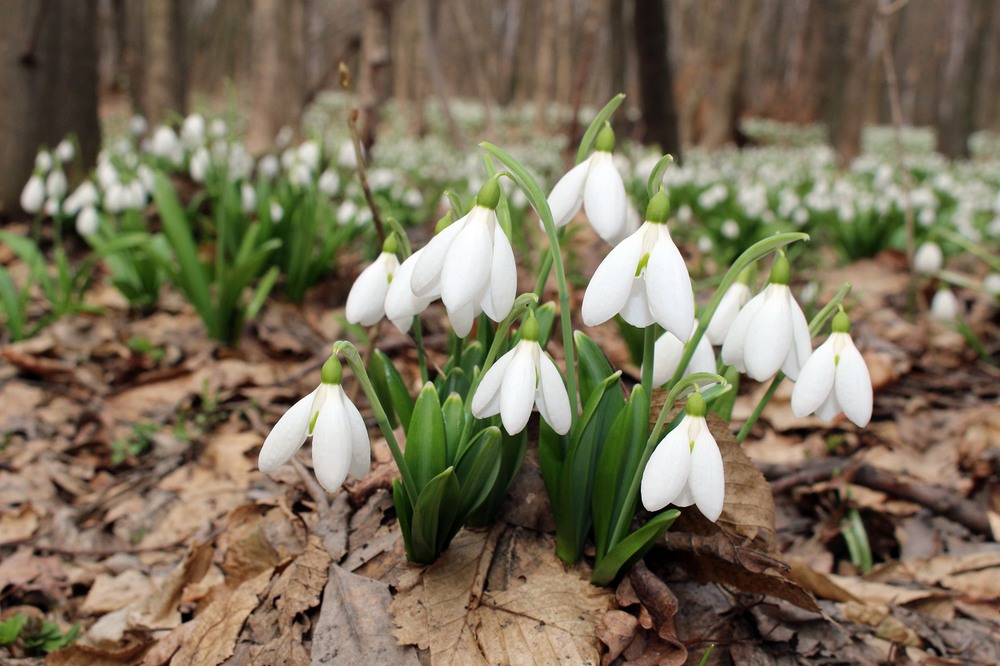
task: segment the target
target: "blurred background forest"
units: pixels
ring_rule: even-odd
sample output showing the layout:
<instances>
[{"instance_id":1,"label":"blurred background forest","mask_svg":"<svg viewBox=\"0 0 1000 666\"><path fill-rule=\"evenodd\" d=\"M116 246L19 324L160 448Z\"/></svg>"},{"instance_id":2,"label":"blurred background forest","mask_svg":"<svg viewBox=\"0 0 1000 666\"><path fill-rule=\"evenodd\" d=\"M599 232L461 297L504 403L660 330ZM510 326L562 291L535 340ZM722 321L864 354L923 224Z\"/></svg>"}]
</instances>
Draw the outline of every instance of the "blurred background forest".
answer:
<instances>
[{"instance_id":1,"label":"blurred background forest","mask_svg":"<svg viewBox=\"0 0 1000 666\"><path fill-rule=\"evenodd\" d=\"M0 36L0 210L12 212L40 145L54 145L69 132L78 135L85 156L92 160L100 144L101 118L144 114L150 125L193 110L238 109L248 132L248 147L258 154L271 146L282 126L298 130L303 112L323 91L339 89L338 66L343 60L353 73L368 144L376 140L378 114L391 100L408 109L409 131L416 136L426 132L429 112L444 124L454 146L492 137L495 109L513 106L550 109L600 105L619 90L629 94L618 130L678 155L683 147L743 144L739 121L755 117L802 124L822 123L842 165L859 152L863 126L893 122L893 106L900 124L933 127L939 152L952 157L967 156L973 133L1000 131L1000 7L992 0L742 0L579 0L470 2L442 0L6 0ZM455 99L481 101L485 113L482 136L464 136L451 108ZM573 114L535 114L525 132L579 133Z\"/></svg>"}]
</instances>

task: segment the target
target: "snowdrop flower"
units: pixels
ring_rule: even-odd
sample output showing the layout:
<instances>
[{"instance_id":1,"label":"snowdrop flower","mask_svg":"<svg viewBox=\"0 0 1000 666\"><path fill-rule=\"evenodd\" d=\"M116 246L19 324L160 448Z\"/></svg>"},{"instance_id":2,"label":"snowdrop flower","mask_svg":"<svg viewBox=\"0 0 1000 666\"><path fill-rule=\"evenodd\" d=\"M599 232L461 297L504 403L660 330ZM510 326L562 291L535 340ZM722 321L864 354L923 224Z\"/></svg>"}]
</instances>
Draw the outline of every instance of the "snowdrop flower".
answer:
<instances>
[{"instance_id":1,"label":"snowdrop flower","mask_svg":"<svg viewBox=\"0 0 1000 666\"><path fill-rule=\"evenodd\" d=\"M219 117L212 120L210 127L210 132L211 136L218 139L220 138L224 138L227 132L227 126L225 121Z\"/></svg>"},{"instance_id":2,"label":"snowdrop flower","mask_svg":"<svg viewBox=\"0 0 1000 666\"><path fill-rule=\"evenodd\" d=\"M149 145L149 151L156 156L170 160L176 163L181 155L182 149L178 137L172 128L160 125L154 132Z\"/></svg>"},{"instance_id":3,"label":"snowdrop flower","mask_svg":"<svg viewBox=\"0 0 1000 666\"><path fill-rule=\"evenodd\" d=\"M385 315L385 302L387 293L400 263L396 255L397 245L395 234L391 234L384 243L380 255L358 277L349 293L346 305L346 318L350 323L371 326L378 323Z\"/></svg>"},{"instance_id":4,"label":"snowdrop flower","mask_svg":"<svg viewBox=\"0 0 1000 666\"><path fill-rule=\"evenodd\" d=\"M463 337L469 333L476 314L481 311L494 321L499 322L510 312L516 293L517 284L516 265L511 245L497 218L496 209L502 192L496 178L490 178L477 194L477 202L470 212L438 233L425 247L414 267L411 279L411 289L416 296L425 297L439 290L456 334Z\"/></svg>"},{"instance_id":5,"label":"snowdrop flower","mask_svg":"<svg viewBox=\"0 0 1000 666\"><path fill-rule=\"evenodd\" d=\"M828 339L815 350L803 367L793 390L791 404L793 413L800 418L814 412L825 421L830 421L841 411L860 428L866 426L871 418L873 406L873 391L869 371L862 356L855 346L850 335L850 319L842 310L833 319L832 332Z\"/></svg>"},{"instance_id":6,"label":"snowdrop flower","mask_svg":"<svg viewBox=\"0 0 1000 666\"><path fill-rule=\"evenodd\" d=\"M321 175L317 183L317 187L321 193L329 197L336 195L340 187L340 180L338 175L334 170L326 169Z\"/></svg>"},{"instance_id":7,"label":"snowdrop flower","mask_svg":"<svg viewBox=\"0 0 1000 666\"><path fill-rule=\"evenodd\" d=\"M48 151L42 150L37 153L35 161L35 171L42 174L47 173L52 168L53 164L52 157Z\"/></svg>"},{"instance_id":8,"label":"snowdrop flower","mask_svg":"<svg viewBox=\"0 0 1000 666\"><path fill-rule=\"evenodd\" d=\"M983 279L983 288L986 292L995 296L1000 296L1000 273L990 273Z\"/></svg>"},{"instance_id":9,"label":"snowdrop flower","mask_svg":"<svg viewBox=\"0 0 1000 666\"><path fill-rule=\"evenodd\" d=\"M129 130L132 135L136 137L140 136L146 133L148 129L148 124L145 118L141 115L133 115L129 121Z\"/></svg>"},{"instance_id":10,"label":"snowdrop flower","mask_svg":"<svg viewBox=\"0 0 1000 666\"><path fill-rule=\"evenodd\" d=\"M75 191L67 197L64 203L64 211L73 216L85 207L93 206L99 201L99 194L93 182L88 180L80 184Z\"/></svg>"},{"instance_id":11,"label":"snowdrop flower","mask_svg":"<svg viewBox=\"0 0 1000 666\"><path fill-rule=\"evenodd\" d=\"M931 306L931 315L935 318L943 322L953 322L959 317L960 306L956 297L950 289L946 288L942 288L937 291L932 299Z\"/></svg>"},{"instance_id":12,"label":"snowdrop flower","mask_svg":"<svg viewBox=\"0 0 1000 666\"><path fill-rule=\"evenodd\" d=\"M204 147L200 147L191 155L189 166L190 177L196 182L203 183L206 177L210 163L210 157L208 152Z\"/></svg>"},{"instance_id":13,"label":"snowdrop flower","mask_svg":"<svg viewBox=\"0 0 1000 666\"><path fill-rule=\"evenodd\" d=\"M58 160L63 163L70 162L75 157L75 147L73 143L67 139L63 139L57 146L54 152Z\"/></svg>"},{"instance_id":14,"label":"snowdrop flower","mask_svg":"<svg viewBox=\"0 0 1000 666\"><path fill-rule=\"evenodd\" d=\"M43 211L47 216L51 217L55 217L59 212L60 208L60 202L56 199L50 198L45 201L43 207Z\"/></svg>"},{"instance_id":15,"label":"snowdrop flower","mask_svg":"<svg viewBox=\"0 0 1000 666\"><path fill-rule=\"evenodd\" d=\"M300 161L307 165L310 171L315 171L319 168L320 152L320 146L314 140L307 140L300 145L297 150L297 156Z\"/></svg>"},{"instance_id":16,"label":"snowdrop flower","mask_svg":"<svg viewBox=\"0 0 1000 666\"><path fill-rule=\"evenodd\" d=\"M725 492L724 465L717 443L710 431L705 418L706 406L704 399L698 392L688 398L685 417L658 445L650 457L643 472L640 490L643 506L649 511L658 511L669 504L684 507L694 504L706 518L715 522L723 511Z\"/></svg>"},{"instance_id":17,"label":"snowdrop flower","mask_svg":"<svg viewBox=\"0 0 1000 666\"><path fill-rule=\"evenodd\" d=\"M241 209L245 214L250 215L256 210L257 200L256 190L250 183L244 182L241 186L240 191Z\"/></svg>"},{"instance_id":18,"label":"snowdrop flower","mask_svg":"<svg viewBox=\"0 0 1000 666\"><path fill-rule=\"evenodd\" d=\"M691 281L682 256L671 238L666 222L669 214L670 204L665 194L658 192L651 200L646 212L646 220L638 230L612 249L599 266L586 290L582 306L582 317L585 324L595 327L619 313L630 324L644 329L655 322L679 338L690 336L694 319L694 302Z\"/></svg>"},{"instance_id":19,"label":"snowdrop flower","mask_svg":"<svg viewBox=\"0 0 1000 666\"><path fill-rule=\"evenodd\" d=\"M772 269L769 283L764 290L749 301L741 310L730 326L722 347L722 361L758 381L765 381L780 369L794 381L798 378L800 370L812 351L808 325L800 307L789 289L790 267L784 256L779 256Z\"/></svg>"},{"instance_id":20,"label":"snowdrop flower","mask_svg":"<svg viewBox=\"0 0 1000 666\"><path fill-rule=\"evenodd\" d=\"M337 221L342 226L355 221L358 211L357 205L351 200L347 198L338 208L336 214Z\"/></svg>"},{"instance_id":21,"label":"snowdrop flower","mask_svg":"<svg viewBox=\"0 0 1000 666\"><path fill-rule=\"evenodd\" d=\"M547 199L556 227L566 226L576 215L582 206L592 227L601 238L610 243L623 237L627 221L627 197L622 179L614 164L612 154L615 142L615 135L609 124L605 126L598 134L595 144L595 150L590 157L574 167L557 182Z\"/></svg>"},{"instance_id":22,"label":"snowdrop flower","mask_svg":"<svg viewBox=\"0 0 1000 666\"><path fill-rule=\"evenodd\" d=\"M543 419L559 434L567 434L571 424L570 403L562 376L549 355L542 349L538 341L540 327L533 315L529 314L521 328L521 339L515 347L499 358L486 372L478 386L472 400L472 413L478 418L486 418L499 413L505 429L512 435L521 432L528 422L533 404L537 407Z\"/></svg>"},{"instance_id":23,"label":"snowdrop flower","mask_svg":"<svg viewBox=\"0 0 1000 666\"><path fill-rule=\"evenodd\" d=\"M417 297L413 292L410 285L414 267L418 261L423 249L414 253L398 266L388 287L384 302L385 315L403 334L409 330L413 318L425 310L432 301L440 296L440 292L434 291L424 297Z\"/></svg>"},{"instance_id":24,"label":"snowdrop flower","mask_svg":"<svg viewBox=\"0 0 1000 666\"><path fill-rule=\"evenodd\" d=\"M279 420L265 440L258 459L258 468L267 474L291 459L309 436L313 437L312 455L314 471L319 482L328 492L335 492L343 483L348 475L358 478L365 476L370 468L371 454L367 429L360 413L341 387L342 369L338 360L332 357L323 367L320 386L308 395L296 402Z\"/></svg>"},{"instance_id":25,"label":"snowdrop flower","mask_svg":"<svg viewBox=\"0 0 1000 666\"><path fill-rule=\"evenodd\" d=\"M669 381L676 371L682 357L685 344L672 333L666 332L655 341L653 361L653 385L659 386ZM696 346L693 354L684 372L685 376L697 373L716 373L716 359L710 342L704 334ZM693 336L696 325L690 330Z\"/></svg>"},{"instance_id":26,"label":"snowdrop flower","mask_svg":"<svg viewBox=\"0 0 1000 666\"><path fill-rule=\"evenodd\" d=\"M723 237L730 240L734 240L739 237L740 231L740 227L739 223L731 219L727 219L721 224L720 232Z\"/></svg>"},{"instance_id":27,"label":"snowdrop flower","mask_svg":"<svg viewBox=\"0 0 1000 666\"><path fill-rule=\"evenodd\" d=\"M152 168L145 164L142 164L137 167L136 174L137 178L147 192L153 191L155 182L155 174Z\"/></svg>"},{"instance_id":28,"label":"snowdrop flower","mask_svg":"<svg viewBox=\"0 0 1000 666\"><path fill-rule=\"evenodd\" d=\"M99 219L97 211L94 205L86 205L79 213L76 218L75 225L77 232L82 236L89 236L97 232L99 225Z\"/></svg>"},{"instance_id":29,"label":"snowdrop flower","mask_svg":"<svg viewBox=\"0 0 1000 666\"><path fill-rule=\"evenodd\" d=\"M33 174L29 179L22 191L20 198L20 203L21 207L26 213L33 214L40 212L45 201L45 184L42 179L38 174Z\"/></svg>"},{"instance_id":30,"label":"snowdrop flower","mask_svg":"<svg viewBox=\"0 0 1000 666\"><path fill-rule=\"evenodd\" d=\"M706 329L705 336L712 345L721 346L733 322L741 309L750 298L751 294L748 284L744 281L750 278L746 269L734 283L729 286L723 295Z\"/></svg>"},{"instance_id":31,"label":"snowdrop flower","mask_svg":"<svg viewBox=\"0 0 1000 666\"><path fill-rule=\"evenodd\" d=\"M259 161L257 166L259 174L268 180L272 180L276 177L280 170L280 164L278 158L273 155L264 155Z\"/></svg>"},{"instance_id":32,"label":"snowdrop flower","mask_svg":"<svg viewBox=\"0 0 1000 666\"><path fill-rule=\"evenodd\" d=\"M283 217L283 207L277 202L275 201L270 203L270 215L272 222L280 222Z\"/></svg>"},{"instance_id":33,"label":"snowdrop flower","mask_svg":"<svg viewBox=\"0 0 1000 666\"><path fill-rule=\"evenodd\" d=\"M938 244L932 241L928 241L920 245L914 255L913 262L913 269L923 275L934 275L942 269L943 263L943 254L942 250Z\"/></svg>"},{"instance_id":34,"label":"snowdrop flower","mask_svg":"<svg viewBox=\"0 0 1000 666\"><path fill-rule=\"evenodd\" d=\"M205 135L206 125L204 117L199 114L191 114L184 119L181 128L181 138L182 142L186 148L191 149L197 148L203 144Z\"/></svg>"},{"instance_id":35,"label":"snowdrop flower","mask_svg":"<svg viewBox=\"0 0 1000 666\"><path fill-rule=\"evenodd\" d=\"M353 170L357 168L357 162L355 148L352 140L348 139L341 144L338 150L338 165L342 168L350 170Z\"/></svg>"},{"instance_id":36,"label":"snowdrop flower","mask_svg":"<svg viewBox=\"0 0 1000 666\"><path fill-rule=\"evenodd\" d=\"M124 185L119 182L114 182L105 190L103 203L106 211L113 213L119 213L128 207L128 195Z\"/></svg>"},{"instance_id":37,"label":"snowdrop flower","mask_svg":"<svg viewBox=\"0 0 1000 666\"><path fill-rule=\"evenodd\" d=\"M67 181L65 174L61 168L54 168L48 175L46 179L46 193L49 198L60 200L65 196L68 188Z\"/></svg>"}]
</instances>

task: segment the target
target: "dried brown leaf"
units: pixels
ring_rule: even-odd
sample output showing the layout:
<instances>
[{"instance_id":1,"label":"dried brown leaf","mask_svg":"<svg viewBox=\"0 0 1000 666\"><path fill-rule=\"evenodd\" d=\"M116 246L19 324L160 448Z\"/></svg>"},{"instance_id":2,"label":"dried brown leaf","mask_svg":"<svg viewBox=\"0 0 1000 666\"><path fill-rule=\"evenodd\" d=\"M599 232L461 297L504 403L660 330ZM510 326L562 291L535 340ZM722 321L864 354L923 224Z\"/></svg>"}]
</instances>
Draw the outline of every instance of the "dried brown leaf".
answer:
<instances>
[{"instance_id":1,"label":"dried brown leaf","mask_svg":"<svg viewBox=\"0 0 1000 666\"><path fill-rule=\"evenodd\" d=\"M134 569L128 569L115 576L102 573L96 577L80 609L82 613L91 615L107 613L135 603L148 596L154 591L154 585L146 575Z\"/></svg>"},{"instance_id":2,"label":"dried brown leaf","mask_svg":"<svg viewBox=\"0 0 1000 666\"><path fill-rule=\"evenodd\" d=\"M386 583L353 574L334 564L329 569L329 581L324 592L320 615L313 633L312 664L377 664L389 666L418 666L419 662L413 649L400 646L393 637L391 616L389 610L393 598Z\"/></svg>"},{"instance_id":3,"label":"dried brown leaf","mask_svg":"<svg viewBox=\"0 0 1000 666\"><path fill-rule=\"evenodd\" d=\"M245 581L235 590L221 594L191 621L196 623L187 639L180 647L170 662L172 666L216 666L233 654L235 642L247 617L259 604L259 596L266 588L270 581L273 569L266 569L253 578Z\"/></svg>"},{"instance_id":4,"label":"dried brown leaf","mask_svg":"<svg viewBox=\"0 0 1000 666\"><path fill-rule=\"evenodd\" d=\"M613 609L605 612L598 624L595 633L598 639L608 647L608 652L602 656L602 666L607 666L619 656L632 641L639 627L638 619L628 612Z\"/></svg>"},{"instance_id":5,"label":"dried brown leaf","mask_svg":"<svg viewBox=\"0 0 1000 666\"><path fill-rule=\"evenodd\" d=\"M7 545L21 542L31 537L38 529L41 517L32 504L24 504L20 508L6 511L0 511L0 545Z\"/></svg>"}]
</instances>

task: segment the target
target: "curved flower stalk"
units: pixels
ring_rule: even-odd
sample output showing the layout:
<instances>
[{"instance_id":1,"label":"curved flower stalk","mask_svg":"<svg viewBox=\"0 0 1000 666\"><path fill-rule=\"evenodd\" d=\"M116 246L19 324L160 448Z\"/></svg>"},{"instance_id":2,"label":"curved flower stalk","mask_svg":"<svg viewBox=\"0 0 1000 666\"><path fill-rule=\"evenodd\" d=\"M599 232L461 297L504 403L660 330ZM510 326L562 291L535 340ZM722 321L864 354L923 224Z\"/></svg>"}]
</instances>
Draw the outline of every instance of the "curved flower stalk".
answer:
<instances>
[{"instance_id":1,"label":"curved flower stalk","mask_svg":"<svg viewBox=\"0 0 1000 666\"><path fill-rule=\"evenodd\" d=\"M591 225L600 237L611 244L618 244L627 234L627 196L622 178L614 164L612 153L615 143L615 135L609 124L605 125L598 133L594 151L591 156L576 165L558 181L547 199L556 227L566 226L583 207Z\"/></svg>"},{"instance_id":2,"label":"curved flower stalk","mask_svg":"<svg viewBox=\"0 0 1000 666\"><path fill-rule=\"evenodd\" d=\"M633 326L644 328L656 323L679 338L690 336L694 323L694 302L692 285L684 260L672 239L666 224L670 208L669 199L660 191L650 201L646 214L646 222L634 233L612 249L597 269L585 293L582 308L582 318L587 325L594 326L605 322L617 313Z\"/></svg>"},{"instance_id":3,"label":"curved flower stalk","mask_svg":"<svg viewBox=\"0 0 1000 666\"><path fill-rule=\"evenodd\" d=\"M360 274L349 292L345 310L346 319L351 323L371 326L377 324L386 314L386 302L387 294L400 265L397 255L398 243L394 234L391 234L383 244L382 251L375 261ZM407 328L412 320L412 314L404 320L393 320L394 324L403 331L404 324Z\"/></svg>"},{"instance_id":4,"label":"curved flower stalk","mask_svg":"<svg viewBox=\"0 0 1000 666\"><path fill-rule=\"evenodd\" d=\"M293 405L279 420L266 439L259 455L258 466L262 472L268 473L290 460L309 436L313 437L313 465L318 482L329 492L335 492L343 483L348 475L360 478L366 475L370 467L371 453L367 430L360 413L341 387L342 367L334 356L323 365L321 385Z\"/></svg>"},{"instance_id":5,"label":"curved flower stalk","mask_svg":"<svg viewBox=\"0 0 1000 666\"><path fill-rule=\"evenodd\" d=\"M483 311L494 322L500 322L512 308L517 286L516 264L509 240L498 222L496 210L501 194L500 187L495 177L484 183L477 197L477 203L469 213L440 232L424 247L414 265L410 285L413 295L419 298L431 297L439 291L456 333L459 337L467 336L477 315Z\"/></svg>"},{"instance_id":6,"label":"curved flower stalk","mask_svg":"<svg viewBox=\"0 0 1000 666\"><path fill-rule=\"evenodd\" d=\"M654 386L660 386L669 381L676 371L684 352L684 343L672 333L666 332L656 340L654 348L652 381ZM693 355L687 365L683 374L685 376L697 373L716 373L716 359L710 342L706 337L702 337L696 347ZM695 329L692 325L692 335Z\"/></svg>"},{"instance_id":7,"label":"curved flower stalk","mask_svg":"<svg viewBox=\"0 0 1000 666\"><path fill-rule=\"evenodd\" d=\"M722 347L722 361L758 381L764 381L781 370L794 381L798 378L800 369L808 358L812 350L808 324L789 287L790 267L784 256L778 256L772 269L769 284L742 308L730 327Z\"/></svg>"},{"instance_id":8,"label":"curved flower stalk","mask_svg":"<svg viewBox=\"0 0 1000 666\"><path fill-rule=\"evenodd\" d=\"M568 433L571 423L570 404L563 377L549 355L539 345L539 324L530 313L521 328L521 340L489 368L478 385L471 404L472 413L478 418L485 418L499 413L505 429L512 435L521 432L527 424L533 404L537 407L542 417L556 433L562 435Z\"/></svg>"},{"instance_id":9,"label":"curved flower stalk","mask_svg":"<svg viewBox=\"0 0 1000 666\"><path fill-rule=\"evenodd\" d=\"M873 407L873 391L869 371L862 356L855 346L849 332L851 323L846 313L841 311L833 319L832 332L828 339L814 351L803 367L793 390L791 404L793 413L800 418L815 412L823 420L829 421L842 411L853 422L860 427L866 426L871 418Z\"/></svg>"},{"instance_id":10,"label":"curved flower stalk","mask_svg":"<svg viewBox=\"0 0 1000 666\"><path fill-rule=\"evenodd\" d=\"M719 518L723 509L725 493L725 485L723 461L716 441L709 429L705 416L707 410L705 401L700 393L694 393L688 399L685 415L681 421L659 444L650 457L643 473L640 492L644 507L650 511L658 511L671 503L682 508L695 504L704 516L714 522Z\"/></svg>"}]
</instances>

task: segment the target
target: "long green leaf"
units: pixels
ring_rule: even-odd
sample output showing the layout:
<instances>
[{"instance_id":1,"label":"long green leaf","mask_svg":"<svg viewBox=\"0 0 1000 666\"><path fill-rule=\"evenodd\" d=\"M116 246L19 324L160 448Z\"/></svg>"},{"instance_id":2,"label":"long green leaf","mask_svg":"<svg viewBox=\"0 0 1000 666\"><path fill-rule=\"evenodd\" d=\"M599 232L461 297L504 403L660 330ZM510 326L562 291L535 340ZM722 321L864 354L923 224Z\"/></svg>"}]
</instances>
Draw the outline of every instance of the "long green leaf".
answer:
<instances>
[{"instance_id":1,"label":"long green leaf","mask_svg":"<svg viewBox=\"0 0 1000 666\"><path fill-rule=\"evenodd\" d=\"M412 474L416 485L415 491L419 494L432 479L447 467L447 448L444 420L439 397L433 383L428 382L421 391L416 401L408 428L404 459Z\"/></svg>"},{"instance_id":2,"label":"long green leaf","mask_svg":"<svg viewBox=\"0 0 1000 666\"><path fill-rule=\"evenodd\" d=\"M210 281L205 268L199 259L197 246L191 232L190 223L180 203L176 191L167 176L161 172L156 172L153 190L153 198L161 218L164 233L172 249L178 264L173 273L175 280L199 313L208 328L214 328L208 324L220 316L212 306L209 288Z\"/></svg>"},{"instance_id":3,"label":"long green leaf","mask_svg":"<svg viewBox=\"0 0 1000 666\"><path fill-rule=\"evenodd\" d=\"M452 537L470 515L477 510L491 493L496 483L501 470L503 440L501 430L493 425L481 431L474 439L473 442L455 468L461 487L460 509L452 531Z\"/></svg>"},{"instance_id":4,"label":"long green leaf","mask_svg":"<svg viewBox=\"0 0 1000 666\"><path fill-rule=\"evenodd\" d=\"M607 585L614 581L619 575L627 571L658 542L680 514L677 509L671 509L655 516L642 527L631 534L614 547L607 555L597 561L592 577L592 582L597 585Z\"/></svg>"},{"instance_id":5,"label":"long green leaf","mask_svg":"<svg viewBox=\"0 0 1000 666\"><path fill-rule=\"evenodd\" d=\"M454 468L449 467L431 480L420 494L414 507L411 531L414 561L426 564L432 563L440 553L440 542L443 536L449 533L457 514L461 489Z\"/></svg>"}]
</instances>

